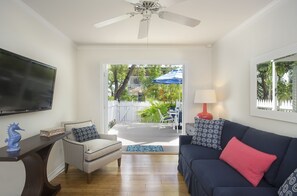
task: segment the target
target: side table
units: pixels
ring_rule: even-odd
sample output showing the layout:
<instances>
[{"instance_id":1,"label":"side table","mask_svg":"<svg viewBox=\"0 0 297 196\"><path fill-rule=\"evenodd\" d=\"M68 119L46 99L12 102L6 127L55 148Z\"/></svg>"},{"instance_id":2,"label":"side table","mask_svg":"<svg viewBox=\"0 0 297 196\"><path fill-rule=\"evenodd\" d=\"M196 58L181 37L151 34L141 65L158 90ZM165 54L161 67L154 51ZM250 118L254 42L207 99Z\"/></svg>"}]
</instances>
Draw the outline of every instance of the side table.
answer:
<instances>
[{"instance_id":1,"label":"side table","mask_svg":"<svg viewBox=\"0 0 297 196\"><path fill-rule=\"evenodd\" d=\"M53 185L48 182L47 175L47 170L46 172L48 157L53 146L55 142L70 134L70 132L65 132L65 133L57 135L50 137L41 137L40 135L36 135L26 139L20 141L21 150L17 152L10 153L6 152L7 146L0 148L0 161L17 161L22 160L23 164L24 163L26 174L25 186L22 192L22 196L45 196L56 195L62 187L59 185Z\"/></svg>"}]
</instances>

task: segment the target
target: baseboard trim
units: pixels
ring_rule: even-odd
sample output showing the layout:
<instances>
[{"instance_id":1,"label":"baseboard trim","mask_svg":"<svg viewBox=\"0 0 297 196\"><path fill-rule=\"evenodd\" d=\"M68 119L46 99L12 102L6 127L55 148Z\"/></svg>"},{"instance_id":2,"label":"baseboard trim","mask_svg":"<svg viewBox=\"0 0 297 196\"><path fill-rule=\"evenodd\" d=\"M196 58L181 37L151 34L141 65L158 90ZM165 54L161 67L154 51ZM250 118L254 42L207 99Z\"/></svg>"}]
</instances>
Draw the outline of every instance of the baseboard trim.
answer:
<instances>
[{"instance_id":1,"label":"baseboard trim","mask_svg":"<svg viewBox=\"0 0 297 196\"><path fill-rule=\"evenodd\" d=\"M61 173L63 172L65 168L65 164L63 163L61 163L57 168L48 175L48 181L51 181L55 178Z\"/></svg>"}]
</instances>

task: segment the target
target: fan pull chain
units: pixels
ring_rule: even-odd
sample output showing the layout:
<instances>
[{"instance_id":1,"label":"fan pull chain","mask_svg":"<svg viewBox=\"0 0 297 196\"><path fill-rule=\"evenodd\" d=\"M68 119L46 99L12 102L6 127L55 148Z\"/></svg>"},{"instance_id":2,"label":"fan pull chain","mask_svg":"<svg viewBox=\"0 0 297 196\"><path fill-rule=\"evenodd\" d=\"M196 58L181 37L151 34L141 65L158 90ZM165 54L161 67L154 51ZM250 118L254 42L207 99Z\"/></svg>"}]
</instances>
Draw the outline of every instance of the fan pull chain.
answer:
<instances>
[{"instance_id":1,"label":"fan pull chain","mask_svg":"<svg viewBox=\"0 0 297 196\"><path fill-rule=\"evenodd\" d=\"M147 47L148 49L149 36L149 32L147 32ZM149 27L149 22L147 22L147 31Z\"/></svg>"}]
</instances>

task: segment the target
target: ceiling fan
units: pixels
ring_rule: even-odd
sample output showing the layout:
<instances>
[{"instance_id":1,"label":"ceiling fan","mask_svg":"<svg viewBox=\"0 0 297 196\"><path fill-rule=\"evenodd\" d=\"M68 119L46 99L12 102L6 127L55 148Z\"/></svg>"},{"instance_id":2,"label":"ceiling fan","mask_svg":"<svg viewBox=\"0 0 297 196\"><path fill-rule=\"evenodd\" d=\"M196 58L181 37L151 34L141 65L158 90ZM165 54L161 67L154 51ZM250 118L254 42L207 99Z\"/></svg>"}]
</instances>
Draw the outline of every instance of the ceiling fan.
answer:
<instances>
[{"instance_id":1,"label":"ceiling fan","mask_svg":"<svg viewBox=\"0 0 297 196\"><path fill-rule=\"evenodd\" d=\"M143 18L141 19L139 29L138 35L138 39L146 38L148 36L149 24L152 14L155 14L159 16L159 18L191 27L193 27L197 26L200 22L199 20L181 15L172 12L164 11L162 10L169 6L180 2L185 1L186 0L124 0L130 3L134 6L134 12L127 13L123 15L107 20L94 24L95 28L100 28L114 23L119 22L124 20L135 16L136 15L141 14Z\"/></svg>"}]
</instances>

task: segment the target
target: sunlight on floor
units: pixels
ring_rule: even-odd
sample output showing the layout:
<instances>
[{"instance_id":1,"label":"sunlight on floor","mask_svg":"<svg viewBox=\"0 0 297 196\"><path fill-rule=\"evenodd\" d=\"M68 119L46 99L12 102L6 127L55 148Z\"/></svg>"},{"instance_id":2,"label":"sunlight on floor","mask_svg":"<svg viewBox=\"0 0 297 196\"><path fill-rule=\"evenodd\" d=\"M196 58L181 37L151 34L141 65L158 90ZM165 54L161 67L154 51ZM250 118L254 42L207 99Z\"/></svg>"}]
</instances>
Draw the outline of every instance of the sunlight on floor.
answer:
<instances>
[{"instance_id":1,"label":"sunlight on floor","mask_svg":"<svg viewBox=\"0 0 297 196\"><path fill-rule=\"evenodd\" d=\"M108 134L115 134L118 136L118 140L122 142L123 146L123 152L128 145L160 145L164 147L164 151L172 153L178 153L179 138L179 134L174 130L170 124L148 123L120 123L115 125L112 129L109 130Z\"/></svg>"},{"instance_id":2,"label":"sunlight on floor","mask_svg":"<svg viewBox=\"0 0 297 196\"><path fill-rule=\"evenodd\" d=\"M118 137L118 140L122 142L123 145L135 145L139 144L144 145L155 145L170 146L178 146L179 142L179 139L178 138L168 142L137 142L130 140L125 139L120 137Z\"/></svg>"}]
</instances>

